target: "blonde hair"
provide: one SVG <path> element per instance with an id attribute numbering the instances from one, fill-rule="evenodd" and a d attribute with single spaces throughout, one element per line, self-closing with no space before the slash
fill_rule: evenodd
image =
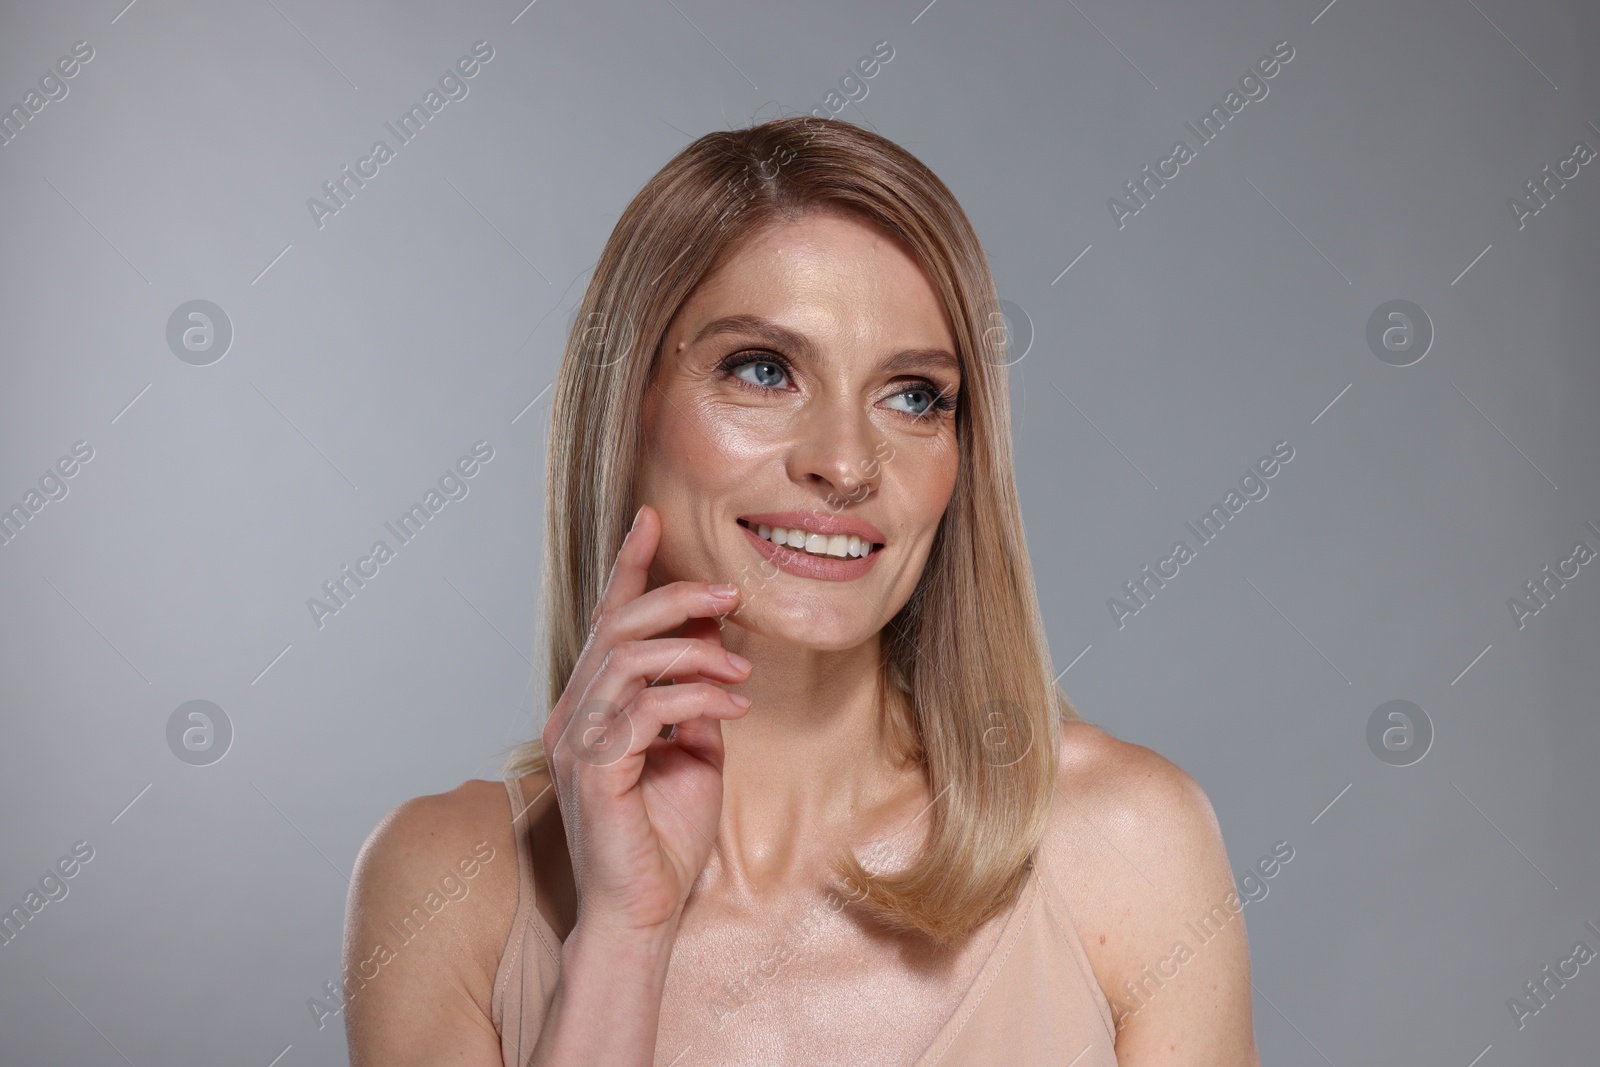
<path id="1" fill-rule="evenodd" d="M 956 427 L 960 463 L 954 489 L 914 594 L 881 633 L 880 688 L 892 752 L 922 768 L 933 797 L 924 847 L 914 863 L 898 872 L 870 874 L 848 850 L 832 864 L 859 908 L 893 930 L 920 932 L 941 945 L 951 942 L 1014 902 L 1046 824 L 1059 765 L 1059 722 L 1082 720 L 1054 680 L 1015 489 L 1003 322 L 992 276 L 976 234 L 951 192 L 926 166 L 894 142 L 842 120 L 792 115 L 743 129 L 706 134 L 686 147 L 647 182 L 622 214 L 604 247 L 568 338 L 552 402 L 543 575 L 548 639 L 548 707 L 559 702 L 585 644 L 589 621 L 639 502 L 630 499 L 641 448 L 640 412 L 667 327 L 689 296 L 746 238 L 766 226 L 818 210 L 868 220 L 903 240 L 921 261 L 949 318 L 962 368 Z M 503 772 L 516 777 L 547 770 L 540 738 L 512 749 Z"/>

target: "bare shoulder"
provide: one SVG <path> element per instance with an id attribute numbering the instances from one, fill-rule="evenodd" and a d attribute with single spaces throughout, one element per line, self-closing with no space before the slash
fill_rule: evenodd
<path id="1" fill-rule="evenodd" d="M 517 851 L 512 829 L 512 801 L 503 782 L 473 779 L 445 792 L 410 798 L 386 814 L 368 836 L 357 857 L 347 908 L 344 941 L 344 1012 L 352 1065 L 441 1062 L 445 1060 L 494 1067 L 501 1062 L 499 1040 L 491 1019 L 492 983 L 517 904 Z"/>
<path id="2" fill-rule="evenodd" d="M 1055 802 L 1043 847 L 1056 863 L 1056 876 L 1076 914 L 1088 919 L 1117 908 L 1115 904 L 1132 881 L 1146 887 L 1190 880 L 1196 873 L 1228 871 L 1216 816 L 1204 791 L 1187 772 L 1152 749 L 1119 739 L 1090 722 L 1064 722 Z"/>
<path id="3" fill-rule="evenodd" d="M 1088 722 L 1063 723 L 1056 803 L 1042 848 L 1049 873 L 1061 889 L 1097 977 L 1118 1019 L 1118 1062 L 1142 1064 L 1187 1046 L 1183 1061 L 1255 1064 L 1247 940 L 1221 829 L 1209 798 L 1196 780 L 1175 763 L 1148 747 L 1124 741 Z"/>
<path id="4" fill-rule="evenodd" d="M 1055 825 L 1064 832 L 1084 829 L 1078 817 L 1087 814 L 1112 819 L 1112 831 L 1140 821 L 1140 835 L 1147 845 L 1169 845 L 1205 843 L 1194 839 L 1194 829 L 1219 829 L 1208 798 L 1197 782 L 1182 768 L 1150 748 L 1117 738 L 1100 727 L 1088 722 L 1063 723 L 1061 757 L 1057 772 L 1059 793 L 1065 802 Z M 1179 822 L 1177 839 L 1149 841 L 1143 831 L 1162 828 L 1175 820 Z"/>

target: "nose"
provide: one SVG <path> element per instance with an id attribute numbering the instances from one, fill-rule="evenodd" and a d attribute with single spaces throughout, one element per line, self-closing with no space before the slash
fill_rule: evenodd
<path id="1" fill-rule="evenodd" d="M 881 484 L 882 472 L 878 449 L 880 435 L 866 411 L 848 411 L 832 405 L 818 405 L 808 413 L 797 442 L 790 455 L 790 476 L 796 481 L 821 492 L 832 506 L 841 507 L 848 503 L 858 503 L 877 491 Z"/>

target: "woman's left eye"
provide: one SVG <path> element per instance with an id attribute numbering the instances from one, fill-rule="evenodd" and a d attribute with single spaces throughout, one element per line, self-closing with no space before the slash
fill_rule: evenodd
<path id="1" fill-rule="evenodd" d="M 920 418 L 927 417 L 932 413 L 940 398 L 937 390 L 923 386 L 919 386 L 896 393 L 892 399 L 897 399 L 905 397 L 915 397 L 920 399 L 921 405 L 906 413 Z"/>

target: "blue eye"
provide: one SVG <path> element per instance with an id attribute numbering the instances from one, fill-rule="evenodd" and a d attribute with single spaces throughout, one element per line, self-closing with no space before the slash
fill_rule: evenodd
<path id="1" fill-rule="evenodd" d="M 771 359 L 758 357 L 750 357 L 733 365 L 730 370 L 733 376 L 760 386 L 773 387 L 780 385 L 782 379 L 786 377 L 786 370 L 777 362 Z M 741 373 L 744 369 L 751 367 L 757 368 L 755 381 Z"/>
<path id="2" fill-rule="evenodd" d="M 722 373 L 749 388 L 763 390 L 781 387 L 782 382 L 791 375 L 788 361 L 774 353 L 747 352 L 730 355 L 718 365 Z M 927 421 L 949 413 L 956 408 L 956 398 L 931 381 L 922 380 L 894 395 L 895 397 L 918 396 L 925 399 L 924 405 L 914 410 L 895 409 L 915 421 Z M 747 367 L 755 368 L 754 377 L 740 373 Z"/>
<path id="3" fill-rule="evenodd" d="M 955 407 L 955 401 L 951 398 L 944 396 L 941 391 L 931 387 L 931 382 L 926 386 L 920 386 L 897 393 L 896 397 L 918 396 L 924 398 L 924 405 L 916 410 L 907 412 L 915 417 L 922 418 L 930 417 L 930 413 L 936 410 L 947 411 Z"/>

